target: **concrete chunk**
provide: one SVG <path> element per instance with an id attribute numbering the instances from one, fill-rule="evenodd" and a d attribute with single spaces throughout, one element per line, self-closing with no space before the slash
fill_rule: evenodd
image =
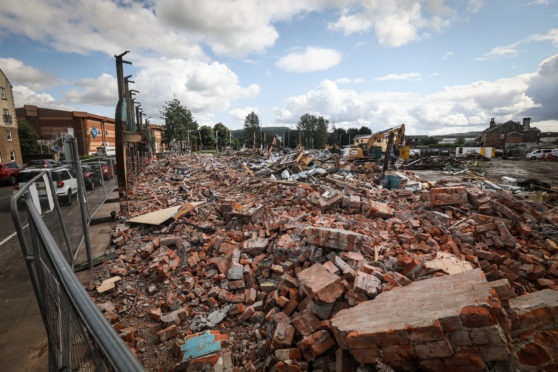
<path id="1" fill-rule="evenodd" d="M 296 274 L 304 292 L 313 300 L 319 303 L 325 303 L 327 304 L 335 302 L 336 299 L 343 294 L 344 288 L 342 280 L 339 276 L 332 274 L 320 264 L 317 263 L 309 268 L 302 271 Z"/>

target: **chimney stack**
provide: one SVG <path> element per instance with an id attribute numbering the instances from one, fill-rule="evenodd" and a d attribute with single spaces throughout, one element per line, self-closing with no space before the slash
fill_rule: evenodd
<path id="1" fill-rule="evenodd" d="M 530 122 L 531 118 L 525 117 L 527 118 L 523 118 L 523 130 L 526 131 L 531 129 L 530 126 Z"/>
<path id="2" fill-rule="evenodd" d="M 491 118 L 490 124 L 489 128 L 491 129 L 495 127 L 496 126 L 495 119 L 493 118 Z"/>

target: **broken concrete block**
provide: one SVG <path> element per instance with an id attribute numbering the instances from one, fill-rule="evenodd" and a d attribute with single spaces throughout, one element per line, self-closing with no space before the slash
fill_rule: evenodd
<path id="1" fill-rule="evenodd" d="M 365 294 L 370 297 L 375 297 L 380 291 L 382 286 L 381 282 L 378 278 L 373 275 L 360 271 L 356 272 L 356 277 L 354 281 L 354 288 L 355 290 Z"/>
<path id="2" fill-rule="evenodd" d="M 267 246 L 268 242 L 268 240 L 264 238 L 252 238 L 254 239 L 250 239 L 243 242 L 243 252 L 244 252 L 252 256 L 256 256 L 262 254 Z"/>
<path id="3" fill-rule="evenodd" d="M 340 277 L 332 274 L 320 264 L 317 263 L 309 268 L 302 271 L 297 274 L 298 279 L 302 287 L 302 290 L 313 300 L 318 303 L 324 303 L 329 304 L 335 302 L 336 299 L 344 293 L 344 287 Z"/>

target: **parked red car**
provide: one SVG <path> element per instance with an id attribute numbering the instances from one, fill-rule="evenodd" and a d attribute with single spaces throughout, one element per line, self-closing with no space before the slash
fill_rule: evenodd
<path id="1" fill-rule="evenodd" d="M 23 167 L 22 165 L 15 163 L 9 162 L 0 163 L 0 182 L 7 183 L 11 185 L 15 185 L 17 175 Z"/>
<path id="2" fill-rule="evenodd" d="M 114 163 L 112 163 L 109 161 L 104 161 L 102 162 L 101 163 L 102 167 L 102 171 L 103 177 L 105 180 L 112 179 L 114 174 Z"/>

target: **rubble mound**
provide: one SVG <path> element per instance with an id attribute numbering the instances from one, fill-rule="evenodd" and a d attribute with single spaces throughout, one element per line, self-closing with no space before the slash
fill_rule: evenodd
<path id="1" fill-rule="evenodd" d="M 142 175 L 129 183 L 129 218 L 180 206 L 170 219 L 161 224 L 133 223 L 122 217 L 114 228 L 112 241 L 120 257 L 95 268 L 90 283 L 84 283 L 106 317 L 148 370 L 281 371 L 342 371 L 407 370 L 411 371 L 552 370 L 558 363 L 558 210 L 548 210 L 542 203 L 526 200 L 499 190 L 483 190 L 473 184 L 448 185 L 427 190 L 385 190 L 363 182 L 360 177 L 342 179 L 329 176 L 281 181 L 267 171 L 250 168 L 250 160 L 242 156 L 193 155 L 185 157 L 173 156 L 148 167 Z M 359 165 L 372 173 L 375 167 Z"/>

